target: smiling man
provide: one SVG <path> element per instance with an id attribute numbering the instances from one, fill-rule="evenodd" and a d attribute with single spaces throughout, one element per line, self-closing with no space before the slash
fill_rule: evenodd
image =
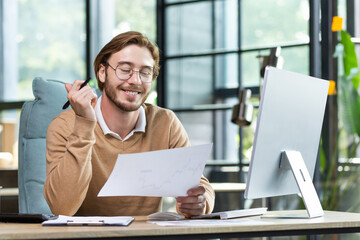
<path id="1" fill-rule="evenodd" d="M 84 81 L 77 80 L 72 84 L 65 84 L 72 109 L 62 113 L 53 120 L 49 126 L 47 133 L 47 176 L 44 187 L 44 195 L 53 213 L 57 215 L 95 215 L 99 216 L 124 215 L 130 216 L 147 215 L 161 210 L 161 197 L 134 196 L 124 197 L 97 197 L 98 193 L 110 175 L 119 154 L 135 153 L 190 146 L 187 134 L 179 120 L 172 111 L 149 104 L 144 103 L 150 92 L 152 83 L 159 73 L 159 50 L 148 38 L 137 32 L 126 32 L 115 37 L 100 51 L 94 62 L 94 66 L 99 88 L 102 92 L 102 96 L 98 99 L 91 88 L 87 86 L 79 88 Z M 214 192 L 206 178 L 202 177 L 198 186 L 188 190 L 187 196 L 180 196 L 176 198 L 178 211 L 187 217 L 211 212 L 214 205 Z"/>

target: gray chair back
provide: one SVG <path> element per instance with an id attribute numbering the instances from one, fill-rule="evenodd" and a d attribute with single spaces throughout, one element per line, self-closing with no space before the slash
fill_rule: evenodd
<path id="1" fill-rule="evenodd" d="M 55 80 L 46 80 L 38 77 L 33 80 L 32 86 L 35 99 L 24 103 L 21 111 L 19 133 L 19 157 L 18 176 L 19 198 L 19 213 L 31 213 L 52 214 L 43 194 L 43 188 L 46 176 L 46 134 L 48 126 L 54 117 L 63 111 L 62 106 L 67 100 L 67 93 L 63 82 Z"/>

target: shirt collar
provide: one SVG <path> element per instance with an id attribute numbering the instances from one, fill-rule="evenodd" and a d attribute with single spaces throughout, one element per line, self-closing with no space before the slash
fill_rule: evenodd
<path id="1" fill-rule="evenodd" d="M 103 117 L 101 110 L 101 104 L 102 96 L 100 96 L 97 101 L 95 108 L 95 112 L 97 120 L 104 134 L 105 135 L 109 135 L 108 134 L 122 141 L 126 141 L 128 139 L 136 132 L 145 132 L 146 124 L 146 115 L 143 106 L 140 106 L 139 111 L 140 109 L 139 117 L 135 127 L 127 136 L 123 139 L 116 133 L 110 130 L 107 125 Z"/>

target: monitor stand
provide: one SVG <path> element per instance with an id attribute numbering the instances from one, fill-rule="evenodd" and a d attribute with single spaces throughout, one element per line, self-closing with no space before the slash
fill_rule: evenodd
<path id="1" fill-rule="evenodd" d="M 275 215 L 267 214 L 262 216 L 265 218 L 311 218 L 320 217 L 324 215 L 324 213 L 319 199 L 311 178 L 301 154 L 299 151 L 286 150 L 281 152 L 281 158 L 280 167 L 283 168 L 290 167 L 294 176 L 300 191 L 304 203 L 307 211 L 307 215 L 293 214 L 273 214 Z"/>

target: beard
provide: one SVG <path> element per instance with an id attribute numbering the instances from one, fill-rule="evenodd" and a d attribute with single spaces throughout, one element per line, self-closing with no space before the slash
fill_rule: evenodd
<path id="1" fill-rule="evenodd" d="M 130 104 L 117 100 L 117 91 L 122 91 L 121 86 L 116 87 L 111 85 L 109 80 L 107 76 L 106 77 L 103 90 L 110 101 L 121 110 L 126 112 L 130 112 L 138 110 L 143 103 L 144 103 L 148 96 L 150 92 L 147 93 L 138 104 L 132 103 L 134 104 Z M 138 86 L 134 87 L 132 87 L 131 90 L 138 91 L 142 93 L 146 90 L 142 87 Z"/>

